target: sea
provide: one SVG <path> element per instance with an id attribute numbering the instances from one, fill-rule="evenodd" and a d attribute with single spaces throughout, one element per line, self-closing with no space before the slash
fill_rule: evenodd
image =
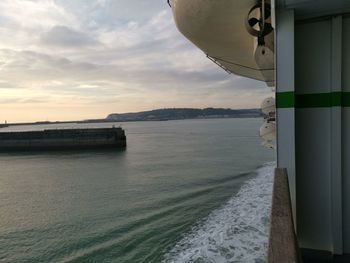
<path id="1" fill-rule="evenodd" d="M 0 263 L 61 263 L 65 262 L 98 263 L 112 262 L 121 263 L 231 263 L 236 262 L 259 263 L 266 262 L 269 217 L 271 202 L 275 151 L 262 147 L 258 132 L 263 120 L 254 118 L 240 119 L 214 119 L 88 124 L 67 124 L 16 126 L 0 129 L 0 132 L 68 128 L 121 126 L 125 129 L 127 137 L 127 148 L 123 150 L 99 150 L 36 152 L 20 152 L 0 153 Z"/>

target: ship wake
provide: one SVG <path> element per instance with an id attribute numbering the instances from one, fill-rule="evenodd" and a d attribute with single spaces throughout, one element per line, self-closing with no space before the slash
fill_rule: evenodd
<path id="1" fill-rule="evenodd" d="M 236 195 L 231 198 L 225 205 L 214 211 L 204 220 L 196 224 L 189 233 L 184 236 L 165 257 L 162 263 L 188 263 L 192 262 L 199 263 L 211 263 L 244 262 L 251 263 L 265 262 L 267 252 L 268 232 L 268 228 L 272 194 L 273 180 L 273 171 L 276 163 L 270 163 L 256 170 L 257 176 L 251 179 L 244 184 Z"/>

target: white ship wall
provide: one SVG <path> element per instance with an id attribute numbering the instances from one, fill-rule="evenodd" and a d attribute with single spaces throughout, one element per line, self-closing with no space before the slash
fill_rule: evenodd
<path id="1" fill-rule="evenodd" d="M 328 107 L 323 108 L 318 107 L 314 108 L 296 108 L 296 160 L 297 182 L 297 205 L 298 209 L 297 216 L 299 241 L 302 247 L 313 248 L 324 250 L 332 250 L 332 232 L 331 228 L 332 222 L 331 201 L 332 197 L 331 188 L 331 131 L 332 120 L 331 116 L 332 108 Z M 295 26 L 295 47 L 296 51 L 295 64 L 296 75 L 295 80 L 295 94 L 331 93 L 331 83 L 331 19 L 326 21 L 303 23 Z"/>
<path id="2" fill-rule="evenodd" d="M 277 29 L 276 35 L 277 53 L 277 95 L 278 166 L 287 167 L 291 186 L 291 194 L 299 244 L 303 248 L 328 251 L 337 254 L 350 254 L 350 117 L 349 98 L 350 86 L 350 17 L 342 16 L 330 16 L 304 20 L 294 21 L 293 10 L 285 10 L 276 13 Z M 285 96 L 294 98 L 293 106 L 286 104 Z"/>
<path id="3" fill-rule="evenodd" d="M 343 184 L 343 209 L 344 207 L 343 216 L 343 229 L 345 237 L 344 242 L 344 251 L 350 254 L 350 107 L 344 107 L 342 110 L 342 155 L 342 169 L 343 178 L 342 176 Z M 350 17 L 348 17 L 343 20 L 343 58 L 342 83 L 342 87 L 345 92 L 350 92 Z"/>

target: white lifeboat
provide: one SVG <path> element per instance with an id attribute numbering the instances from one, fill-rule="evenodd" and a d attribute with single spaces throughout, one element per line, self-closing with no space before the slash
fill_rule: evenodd
<path id="1" fill-rule="evenodd" d="M 172 0 L 171 4 L 175 21 L 179 31 L 198 47 L 212 60 L 227 71 L 242 76 L 258 80 L 264 81 L 270 86 L 274 86 L 274 38 L 271 23 L 271 12 L 269 2 L 264 0 L 259 1 L 253 0 Z M 259 27 L 264 32 L 263 41 L 259 41 L 259 38 L 251 31 L 259 31 Z M 265 32 L 266 25 L 272 29 Z M 247 25 L 252 27 L 248 30 Z"/>
<path id="2" fill-rule="evenodd" d="M 260 137 L 267 141 L 273 141 L 275 138 L 275 132 L 276 128 L 275 127 L 275 123 L 271 122 L 264 122 L 260 129 Z"/>
<path id="3" fill-rule="evenodd" d="M 276 109 L 275 104 L 275 99 L 273 97 L 269 97 L 265 99 L 264 99 L 261 105 L 261 109 L 263 114 L 268 117 L 275 116 Z"/>

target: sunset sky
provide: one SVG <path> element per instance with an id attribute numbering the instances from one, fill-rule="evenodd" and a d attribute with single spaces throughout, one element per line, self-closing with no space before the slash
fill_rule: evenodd
<path id="1" fill-rule="evenodd" d="M 171 14 L 171 10 L 165 0 L 0 0 L 0 122 L 7 122 L 71 120 L 95 118 L 103 118 L 110 113 L 119 113 L 171 107 L 217 107 L 242 108 L 259 107 L 261 100 L 270 94 L 270 89 L 263 83 L 228 74 L 207 59 L 204 54 L 185 39 L 177 30 Z"/>

